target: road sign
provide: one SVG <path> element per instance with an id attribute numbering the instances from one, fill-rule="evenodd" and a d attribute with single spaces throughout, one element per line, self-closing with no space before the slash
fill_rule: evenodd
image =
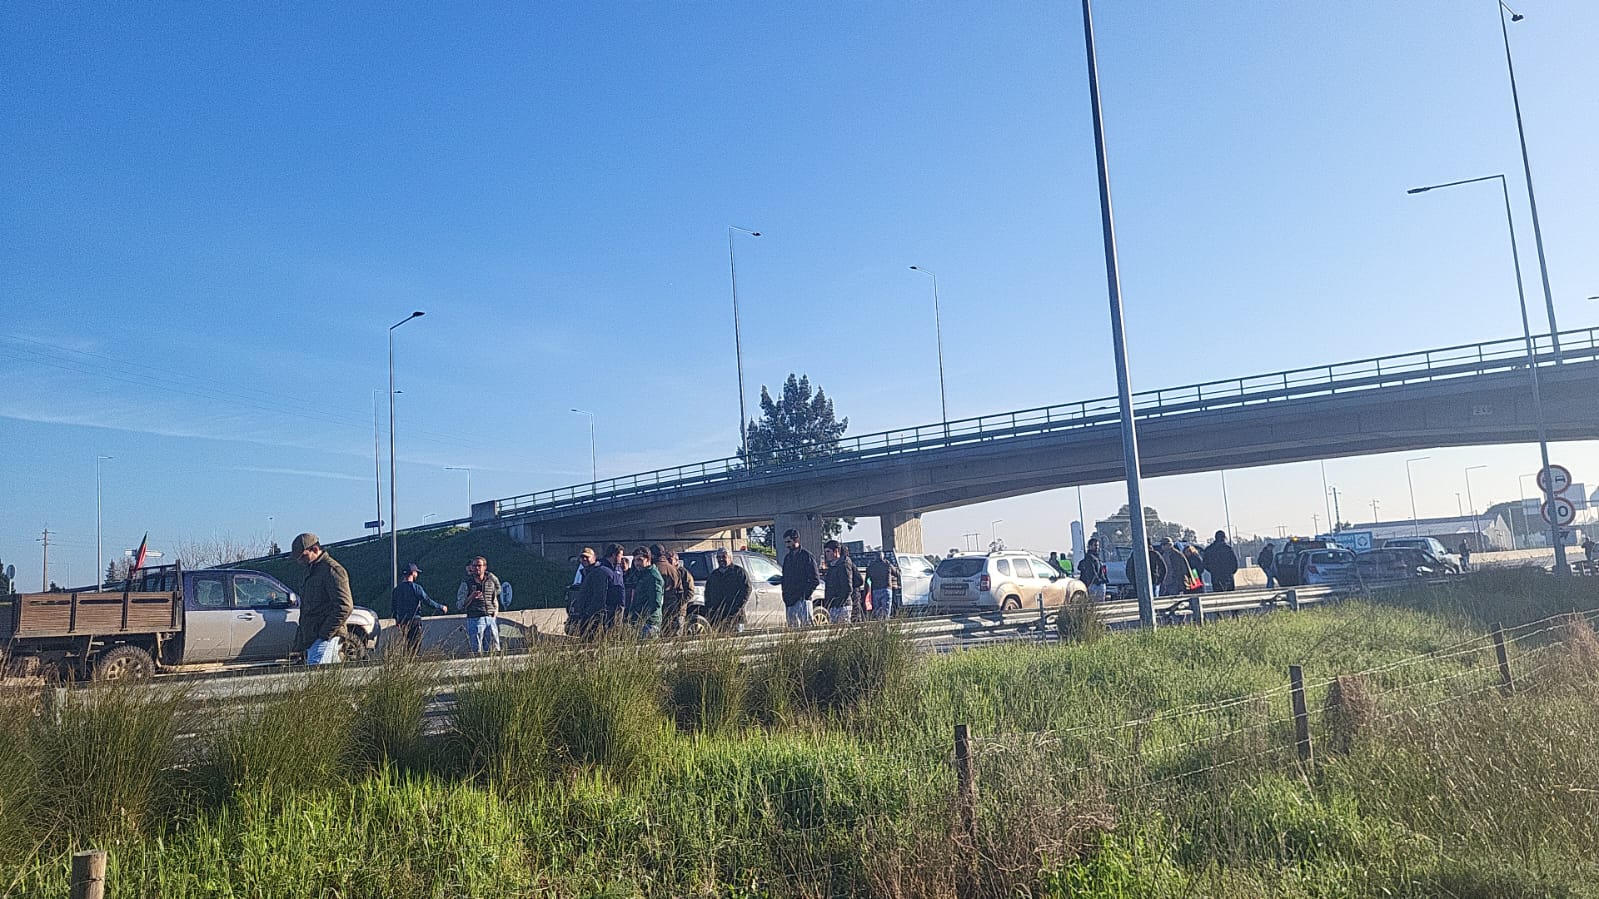
<path id="1" fill-rule="evenodd" d="M 1557 495 L 1563 493 L 1571 485 L 1571 472 L 1563 466 L 1552 464 L 1540 471 L 1537 477 L 1537 484 L 1544 493 L 1551 495 Z"/>
<path id="2" fill-rule="evenodd" d="M 1542 504 L 1542 516 L 1546 522 L 1560 526 L 1568 525 L 1574 520 L 1576 511 L 1575 507 L 1571 501 L 1562 497 L 1556 497 Z"/>
<path id="3" fill-rule="evenodd" d="M 1373 549 L 1374 545 L 1373 533 L 1369 531 L 1354 531 L 1347 530 L 1337 533 L 1334 539 L 1341 546 L 1357 552 L 1364 552 Z"/>
<path id="4" fill-rule="evenodd" d="M 385 526 L 385 522 L 380 519 L 375 520 L 370 520 L 364 523 L 363 527 L 367 529 L 378 529 Z"/>

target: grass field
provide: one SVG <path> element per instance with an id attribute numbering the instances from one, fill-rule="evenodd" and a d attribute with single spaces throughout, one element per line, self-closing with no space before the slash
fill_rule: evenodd
<path id="1" fill-rule="evenodd" d="M 476 554 L 487 557 L 491 569 L 502 581 L 514 584 L 513 598 L 517 609 L 565 607 L 565 587 L 571 582 L 573 569 L 564 563 L 547 560 L 529 548 L 515 543 L 505 532 L 492 529 L 451 528 L 438 530 L 398 533 L 399 563 L 415 562 L 424 573 L 418 579 L 432 598 L 448 606 L 453 603 L 467 563 Z M 390 611 L 391 549 L 387 537 L 362 543 L 330 548 L 329 553 L 345 567 L 350 576 L 354 601 L 387 617 Z M 238 562 L 238 566 L 265 571 L 295 589 L 304 577 L 304 571 L 286 556 Z"/>
<path id="2" fill-rule="evenodd" d="M 355 699 L 336 672 L 246 716 L 198 729 L 178 694 L 163 689 L 94 692 L 41 713 L 20 695 L 0 726 L 0 892 L 20 896 L 65 896 L 68 853 L 89 844 L 109 850 L 111 895 L 176 897 L 757 896 L 1555 897 L 1599 895 L 1599 735 L 1594 725 L 1599 643 L 1586 619 L 1550 619 L 1552 614 L 1599 611 L 1597 584 L 1519 572 L 1485 576 L 1451 589 L 1072 644 L 1021 644 L 947 656 L 920 656 L 889 631 L 858 627 L 820 644 L 786 644 L 761 668 L 748 669 L 728 646 L 607 647 L 584 654 L 535 654 L 459 693 L 447 735 L 420 738 L 423 687 L 414 668 L 396 664 Z M 1298 763 L 1285 675 L 1288 664 L 1304 666 L 1316 760 Z M 962 827 L 950 737 L 955 723 L 971 725 L 975 789 L 972 829 Z M 1502 694 L 1488 628 L 1503 621 L 1518 689 Z"/>

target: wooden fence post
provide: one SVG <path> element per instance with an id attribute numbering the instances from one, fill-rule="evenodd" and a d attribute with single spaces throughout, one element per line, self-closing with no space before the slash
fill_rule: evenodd
<path id="1" fill-rule="evenodd" d="M 961 875 L 967 892 L 975 882 L 976 853 L 975 790 L 974 770 L 970 744 L 969 728 L 967 724 L 956 724 L 954 730 L 955 765 L 957 779 L 957 824 L 960 840 L 965 844 L 962 848 L 963 861 Z"/>
<path id="2" fill-rule="evenodd" d="M 1296 739 L 1296 744 L 1299 760 L 1303 763 L 1310 764 L 1313 760 L 1313 756 L 1302 669 L 1300 665 L 1290 665 L 1289 670 L 1291 685 L 1291 699 Z"/>
<path id="3" fill-rule="evenodd" d="M 103 899 L 107 857 L 105 850 L 93 849 L 74 853 L 72 860 L 71 887 L 71 899 Z"/>
<path id="4" fill-rule="evenodd" d="M 1500 687 L 1503 693 L 1509 694 L 1514 692 L 1514 684 L 1508 658 L 1507 647 L 1501 624 L 1496 623 L 1493 630 L 1493 637 L 1501 681 Z"/>

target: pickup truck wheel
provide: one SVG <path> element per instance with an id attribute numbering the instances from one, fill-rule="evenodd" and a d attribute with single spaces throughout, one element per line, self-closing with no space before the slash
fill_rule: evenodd
<path id="1" fill-rule="evenodd" d="M 364 630 L 358 627 L 347 626 L 348 637 L 342 641 L 341 650 L 341 657 L 343 661 L 350 661 L 359 662 L 369 660 L 368 637 Z"/>
<path id="2" fill-rule="evenodd" d="M 113 648 L 100 655 L 94 665 L 93 676 L 94 680 L 104 682 L 124 682 L 143 681 L 151 679 L 155 672 L 155 662 L 146 651 L 136 646 L 122 645 Z"/>

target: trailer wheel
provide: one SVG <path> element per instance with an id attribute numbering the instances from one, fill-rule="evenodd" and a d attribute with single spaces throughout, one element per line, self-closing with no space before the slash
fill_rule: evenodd
<path id="1" fill-rule="evenodd" d="M 104 682 L 127 682 L 151 680 L 155 672 L 155 662 L 144 649 L 130 645 L 119 645 L 101 654 L 94 664 L 93 676 L 94 680 Z"/>

